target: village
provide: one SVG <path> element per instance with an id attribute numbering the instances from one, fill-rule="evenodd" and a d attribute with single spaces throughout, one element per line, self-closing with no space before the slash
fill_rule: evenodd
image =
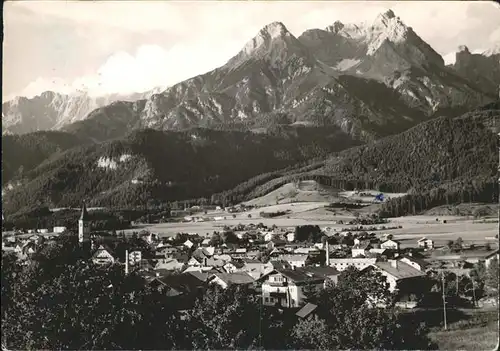
<path id="1" fill-rule="evenodd" d="M 376 216 L 363 216 L 352 219 L 336 227 L 312 225 L 289 227 L 268 226 L 261 223 L 227 225 L 210 235 L 183 233 L 167 237 L 145 230 L 135 232 L 127 239 L 124 232 L 114 234 L 93 232 L 87 209 L 84 203 L 78 225 L 78 234 L 69 234 L 65 227 L 54 227 L 52 231 L 46 229 L 2 237 L 2 251 L 16 253 L 20 260 L 27 262 L 32 255 L 60 235 L 77 235 L 79 244 L 90 249 L 92 263 L 99 266 L 121 265 L 126 275 L 132 272 L 140 274 L 150 286 L 164 291 L 167 295 L 178 298 L 180 309 L 188 309 L 194 302 L 195 292 L 207 285 L 216 284 L 225 289 L 231 285 L 244 285 L 254 288 L 261 298 L 263 305 L 295 310 L 300 319 L 308 317 L 318 307 L 307 302 L 307 292 L 313 289 L 320 289 L 330 283 L 336 283 L 343 271 L 352 267 L 362 272 L 377 272 L 386 279 L 388 292 L 395 297 L 397 306 L 408 309 L 429 305 L 438 306 L 443 302 L 435 297 L 423 282 L 432 277 L 445 279 L 458 288 L 459 284 L 471 285 L 472 289 L 464 287 L 464 299 L 472 306 L 496 303 L 496 299 L 489 298 L 488 290 L 492 289 L 472 273 L 480 266 L 487 270 L 491 265 L 498 265 L 499 251 L 495 241 L 481 245 L 466 243 L 460 238 L 439 248 L 431 238 L 423 237 L 411 243 L 405 242 L 405 247 L 391 234 L 383 233 L 391 229 L 402 228 Z"/>

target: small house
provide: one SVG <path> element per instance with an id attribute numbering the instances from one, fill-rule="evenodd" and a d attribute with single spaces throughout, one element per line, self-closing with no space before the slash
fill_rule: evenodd
<path id="1" fill-rule="evenodd" d="M 210 245 L 210 240 L 211 239 L 207 238 L 203 240 L 201 244 L 201 246 L 204 246 L 205 247 Z"/>
<path id="2" fill-rule="evenodd" d="M 286 241 L 279 239 L 273 238 L 275 239 L 270 240 L 268 244 L 267 243 L 267 248 L 270 249 L 280 248 L 285 246 L 286 245 Z"/>
<path id="3" fill-rule="evenodd" d="M 353 258 L 361 256 L 362 257 L 366 257 L 372 246 L 368 241 L 364 241 L 352 247 L 351 252 Z"/>
<path id="4" fill-rule="evenodd" d="M 373 265 L 377 262 L 377 258 L 340 258 L 338 259 L 334 258 L 329 258 L 329 266 L 336 268 L 338 271 L 342 271 L 346 269 L 351 266 L 355 267 L 359 270 L 362 270 L 369 266 Z"/>
<path id="5" fill-rule="evenodd" d="M 410 256 L 405 256 L 401 258 L 398 260 L 409 265 L 419 270 L 420 271 L 425 271 L 430 265 L 431 264 L 423 259 Z"/>
<path id="6" fill-rule="evenodd" d="M 395 250 L 398 251 L 400 247 L 400 243 L 394 240 L 388 240 L 380 244 L 380 248 L 385 249 Z"/>
<path id="7" fill-rule="evenodd" d="M 94 264 L 101 265 L 105 265 L 112 264 L 116 261 L 111 250 L 105 245 L 100 245 L 97 250 L 93 253 L 92 257 L 92 261 Z"/>
<path id="8" fill-rule="evenodd" d="M 185 265 L 176 259 L 170 259 L 164 258 L 166 259 L 159 259 L 157 263 L 154 268 L 156 270 L 168 270 L 166 271 L 180 270 Z"/>
<path id="9" fill-rule="evenodd" d="M 434 247 L 434 241 L 425 237 L 423 237 L 417 241 L 417 244 L 419 248 L 429 249 L 433 249 Z"/>
<path id="10" fill-rule="evenodd" d="M 298 254 L 300 255 L 281 255 L 280 259 L 287 262 L 292 268 L 296 268 L 305 267 L 307 259 L 308 259 L 308 255 L 302 255 Z"/>
<path id="11" fill-rule="evenodd" d="M 385 276 L 389 284 L 388 288 L 390 292 L 393 292 L 399 288 L 403 281 L 408 286 L 412 286 L 412 281 L 417 291 L 419 286 L 421 286 L 421 281 L 426 277 L 425 273 L 403 262 L 400 262 L 396 260 L 392 260 L 388 262 L 377 262 L 374 266 L 378 272 Z"/>

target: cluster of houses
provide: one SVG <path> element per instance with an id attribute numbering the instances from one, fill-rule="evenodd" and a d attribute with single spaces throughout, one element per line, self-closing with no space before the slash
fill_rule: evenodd
<path id="1" fill-rule="evenodd" d="M 173 237 L 163 238 L 148 232 L 141 233 L 139 237 L 154 253 L 147 258 L 142 251 L 130 248 L 124 257 L 118 257 L 107 244 L 91 245 L 91 260 L 97 265 L 124 264 L 126 272 L 134 270 L 143 275 L 148 283 L 180 301 L 179 306 L 190 302 L 199 290 L 208 284 L 216 284 L 226 289 L 229 285 L 246 285 L 257 287 L 264 305 L 297 308 L 306 305 L 306 291 L 323 288 L 329 281 L 337 283 L 340 273 L 352 265 L 360 270 L 374 270 L 386 277 L 391 292 L 395 292 L 402 283 L 406 286 L 418 285 L 420 280 L 433 264 L 416 253 L 434 248 L 434 242 L 426 237 L 417 241 L 418 250 L 402 250 L 398 241 L 388 237 L 382 240 L 370 234 L 334 233 L 326 234 L 328 238 L 320 243 L 295 243 L 295 228 L 269 228 L 264 225 L 250 225 L 227 228 L 242 242 L 238 243 L 218 242 L 193 234 L 182 242 Z M 22 256 L 28 257 L 48 239 L 41 234 L 34 234 L 23 239 L 13 236 L 4 238 L 1 245 L 4 250 L 10 249 Z M 89 235 L 83 211 L 79 226 L 79 237 L 82 241 Z M 330 238 L 352 236 L 352 244 L 332 239 L 335 244 L 330 244 Z M 479 259 L 486 262 L 499 255 L 497 250 Z"/>

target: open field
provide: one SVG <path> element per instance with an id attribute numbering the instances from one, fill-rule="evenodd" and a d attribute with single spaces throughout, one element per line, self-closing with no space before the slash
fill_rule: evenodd
<path id="1" fill-rule="evenodd" d="M 351 213 L 338 211 L 337 216 L 323 208 L 328 202 L 304 202 L 273 205 L 259 208 L 244 212 L 232 214 L 221 211 L 208 213 L 205 217 L 220 218 L 216 221 L 176 223 L 145 224 L 128 230 L 128 232 L 144 229 L 149 230 L 164 236 L 170 236 L 180 232 L 197 233 L 201 235 L 210 235 L 215 231 L 219 231 L 226 225 L 248 224 L 252 223 L 256 224 L 261 223 L 270 226 L 275 225 L 279 227 L 294 227 L 300 225 L 318 225 L 322 227 L 328 226 L 334 228 L 345 228 L 350 226 L 335 223 L 339 220 L 347 221 L 355 218 Z M 454 216 L 438 217 L 438 223 L 435 216 L 410 216 L 390 219 L 391 224 L 400 225 L 404 228 L 376 232 L 381 234 L 388 233 L 393 234 L 394 238 L 401 241 L 402 247 L 416 246 L 416 241 L 424 236 L 431 238 L 435 241 L 436 246 L 444 246 L 450 240 L 455 240 L 460 236 L 466 243 L 483 244 L 487 242 L 494 244 L 494 241 L 485 239 L 487 237 L 494 237 L 498 232 L 498 223 L 476 223 L 471 219 Z M 261 218 L 259 213 L 263 212 L 290 211 L 287 215 L 274 218 Z"/>
<path id="2" fill-rule="evenodd" d="M 478 311 L 468 313 L 467 319 L 461 320 L 454 323 L 450 323 L 448 330 L 435 330 L 430 332 L 429 336 L 437 345 L 439 350 L 493 350 L 497 349 L 499 341 L 499 333 L 498 316 L 497 311 Z"/>
<path id="3" fill-rule="evenodd" d="M 245 205 L 256 206 L 264 206 L 289 203 L 294 202 L 332 202 L 340 198 L 337 190 L 333 188 L 321 185 L 314 181 L 309 181 L 301 181 L 296 184 L 291 182 L 286 184 L 271 192 L 263 196 L 251 200 L 244 203 Z"/>
<path id="4" fill-rule="evenodd" d="M 494 223 L 478 224 L 474 224 L 470 221 L 456 224 L 444 224 L 422 225 L 398 221 L 403 227 L 402 229 L 381 231 L 380 234 L 385 233 L 389 233 L 394 235 L 394 239 L 401 241 L 402 248 L 416 246 L 416 241 L 422 237 L 425 236 L 434 240 L 436 246 L 445 246 L 448 240 L 455 240 L 461 236 L 465 243 L 483 244 L 487 242 L 494 244 L 495 241 L 484 239 L 489 236 L 494 237 L 498 232 L 498 224 Z M 163 236 L 170 236 L 180 232 L 197 233 L 201 235 L 211 234 L 215 231 L 220 231 L 224 225 L 231 225 L 256 223 L 262 223 L 268 226 L 276 225 L 279 227 L 294 227 L 300 225 L 314 225 L 327 226 L 335 228 L 341 228 L 346 226 L 336 224 L 334 221 L 314 220 L 303 218 L 238 218 L 234 219 L 229 216 L 227 220 L 205 222 L 169 223 L 164 223 L 139 226 L 126 231 L 135 231 L 145 229 L 159 234 Z"/>
<path id="5" fill-rule="evenodd" d="M 456 217 L 439 217 L 440 220 L 445 219 L 448 223 L 440 223 L 435 221 L 435 217 L 416 216 L 410 217 L 403 217 L 391 219 L 391 223 L 399 224 L 404 228 L 384 231 L 393 235 L 395 239 L 400 240 L 403 248 L 406 246 L 413 246 L 415 241 L 424 236 L 434 240 L 436 246 L 445 246 L 449 240 L 455 240 L 460 236 L 465 243 L 483 244 L 487 242 L 493 243 L 496 242 L 485 238 L 488 237 L 494 237 L 498 232 L 498 223 L 476 223 L 471 219 L 467 219 Z"/>

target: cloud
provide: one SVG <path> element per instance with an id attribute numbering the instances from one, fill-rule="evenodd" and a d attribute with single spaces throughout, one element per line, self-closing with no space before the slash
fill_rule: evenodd
<path id="1" fill-rule="evenodd" d="M 122 94 L 128 94 L 136 92 L 145 92 L 157 87 L 167 87 L 181 81 L 211 70 L 224 64 L 229 58 L 237 53 L 239 49 L 239 42 L 227 42 L 216 51 L 210 51 L 210 43 L 202 42 L 194 45 L 185 45 L 179 44 L 168 50 L 156 45 L 149 45 L 141 46 L 133 55 L 124 51 L 111 55 L 102 66 L 98 68 L 97 73 L 79 77 L 71 82 L 66 81 L 59 77 L 49 79 L 39 78 L 28 85 L 21 95 L 30 97 L 46 90 L 50 90 L 65 93 L 76 90 L 96 96 L 115 93 Z"/>
<path id="2" fill-rule="evenodd" d="M 265 25 L 274 21 L 282 21 L 294 35 L 298 36 L 307 29 L 327 27 L 337 20 L 346 23 L 372 22 L 379 12 L 392 8 L 398 16 L 439 53 L 451 56 L 459 45 L 466 44 L 472 50 L 487 48 L 500 39 L 500 31 L 495 25 L 499 10 L 484 2 L 426 2 L 424 7 L 421 2 L 406 1 L 402 2 L 321 2 L 305 1 L 283 2 L 239 2 L 235 1 L 207 2 L 168 2 L 152 1 L 145 2 L 35 1 L 6 2 L 4 9 L 5 23 L 4 54 L 6 58 L 4 65 L 4 90 L 8 93 L 19 92 L 36 94 L 48 89 L 63 91 L 79 88 L 92 94 L 142 92 L 158 86 L 168 86 L 222 65 L 235 54 Z"/>

